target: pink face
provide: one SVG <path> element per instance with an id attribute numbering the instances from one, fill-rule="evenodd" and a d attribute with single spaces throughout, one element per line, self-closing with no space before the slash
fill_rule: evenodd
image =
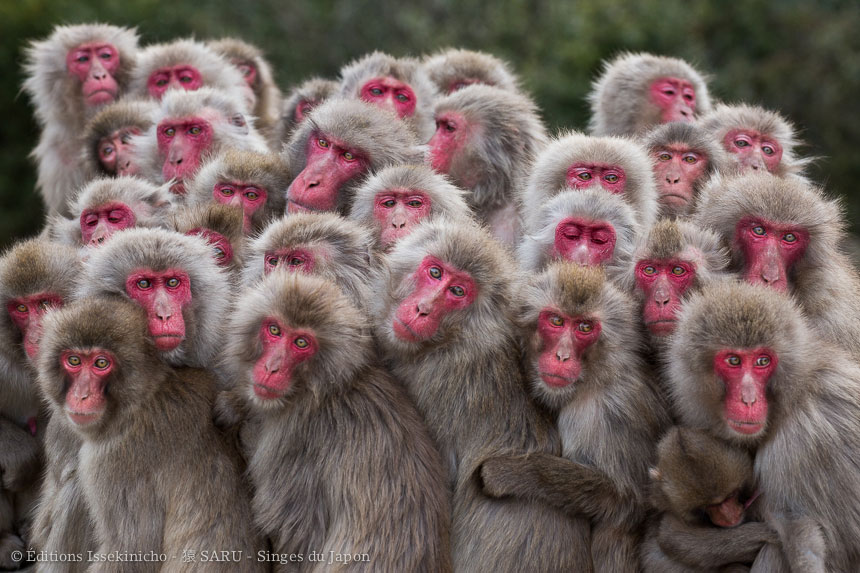
<path id="1" fill-rule="evenodd" d="M 744 257 L 744 279 L 755 284 L 763 284 L 785 293 L 789 288 L 788 275 L 794 264 L 803 256 L 810 240 L 809 233 L 799 226 L 774 222 L 748 217 L 738 222 L 735 233 L 735 245 L 742 250 Z"/>
<path id="2" fill-rule="evenodd" d="M 95 348 L 84 351 L 80 351 L 68 349 L 62 352 L 60 358 L 61 366 L 69 383 L 65 398 L 65 412 L 69 419 L 77 426 L 85 426 L 100 420 L 106 408 L 106 400 L 105 391 L 111 374 L 115 367 L 116 360 L 112 352 L 99 348 Z"/>
<path id="3" fill-rule="evenodd" d="M 261 186 L 239 182 L 222 182 L 215 185 L 213 191 L 214 200 L 218 203 L 239 206 L 243 209 L 243 231 L 246 235 L 252 231 L 252 218 L 255 213 L 263 209 L 267 200 L 267 190 Z"/>
<path id="4" fill-rule="evenodd" d="M 745 508 L 738 498 L 738 493 L 735 492 L 719 503 L 706 506 L 705 511 L 709 517 L 710 521 L 716 526 L 725 528 L 737 526 L 742 522 L 745 514 Z"/>
<path id="5" fill-rule="evenodd" d="M 256 66 L 253 62 L 245 60 L 233 60 L 234 65 L 238 68 L 248 86 L 253 88 L 257 80 L 258 71 Z"/>
<path id="6" fill-rule="evenodd" d="M 677 322 L 677 315 L 681 308 L 683 296 L 693 283 L 696 271 L 695 265 L 691 262 L 677 259 L 661 260 L 645 260 L 638 261 L 635 270 L 636 287 L 645 295 L 642 318 L 645 325 L 654 336 L 665 336 L 674 332 Z"/>
<path id="7" fill-rule="evenodd" d="M 24 349 L 31 361 L 36 359 L 43 330 L 42 325 L 45 314 L 51 309 L 62 307 L 63 299 L 58 295 L 50 293 L 39 293 L 23 297 L 14 298 L 8 301 L 6 306 L 8 314 L 13 322 L 22 333 Z"/>
<path id="8" fill-rule="evenodd" d="M 416 108 L 416 98 L 413 90 L 409 85 L 391 77 L 379 77 L 365 83 L 360 92 L 360 98 L 365 101 L 393 111 L 401 118 L 413 116 Z"/>
<path id="9" fill-rule="evenodd" d="M 317 256 L 311 249 L 303 247 L 295 247 L 270 251 L 265 254 L 264 273 L 267 275 L 272 272 L 275 268 L 283 267 L 290 271 L 300 271 L 307 274 L 313 273 L 317 260 Z"/>
<path id="10" fill-rule="evenodd" d="M 702 153 L 693 150 L 683 144 L 673 144 L 657 150 L 652 154 L 655 160 L 654 171 L 660 196 L 659 200 L 661 204 L 674 209 L 686 209 L 692 202 L 697 182 L 706 174 L 709 162 L 707 156 Z"/>
<path id="11" fill-rule="evenodd" d="M 346 183 L 366 172 L 368 168 L 368 162 L 359 151 L 337 140 L 318 133 L 310 136 L 307 146 L 307 164 L 287 189 L 288 213 L 311 211 L 333 211 L 337 208 L 339 192 Z"/>
<path id="12" fill-rule="evenodd" d="M 727 133 L 723 141 L 724 148 L 734 155 L 742 171 L 751 170 L 766 170 L 772 173 L 777 170 L 783 153 L 782 147 L 776 139 L 767 134 L 762 134 L 754 130 L 736 129 Z"/>
<path id="13" fill-rule="evenodd" d="M 660 109 L 661 122 L 666 123 L 675 121 L 686 122 L 691 122 L 695 120 L 696 98 L 695 90 L 691 82 L 678 78 L 666 77 L 655 80 L 651 85 L 649 90 L 652 102 Z"/>
<path id="14" fill-rule="evenodd" d="M 81 91 L 85 104 L 89 106 L 98 106 L 113 102 L 117 97 L 119 88 L 115 77 L 120 65 L 120 59 L 119 52 L 112 44 L 95 42 L 82 44 L 67 53 L 66 62 L 68 73 L 78 78 L 82 83 Z"/>
<path id="15" fill-rule="evenodd" d="M 447 92 L 449 95 L 470 85 L 481 84 L 486 83 L 476 78 L 458 78 L 451 82 L 448 88 Z"/>
<path id="16" fill-rule="evenodd" d="M 778 363 L 777 355 L 771 350 L 764 347 L 756 349 L 732 349 L 719 351 L 714 358 L 714 373 L 725 384 L 724 413 L 726 422 L 730 429 L 740 434 L 751 435 L 759 433 L 766 425 L 768 410 L 766 391 L 767 383 Z"/>
<path id="17" fill-rule="evenodd" d="M 414 275 L 416 286 L 414 292 L 403 301 L 397 309 L 393 323 L 394 334 L 400 339 L 407 342 L 416 342 L 428 339 L 436 333 L 443 318 L 451 312 L 467 308 L 474 300 L 477 293 L 477 287 L 469 273 L 455 268 L 432 256 L 425 256 Z"/>
<path id="18" fill-rule="evenodd" d="M 450 174 L 454 158 L 463 150 L 470 139 L 472 129 L 462 114 L 448 111 L 436 117 L 436 130 L 429 142 L 429 159 L 431 167 L 439 173 Z"/>
<path id="19" fill-rule="evenodd" d="M 613 256 L 616 239 L 616 234 L 612 225 L 604 221 L 594 221 L 576 217 L 568 217 L 560 222 L 556 227 L 553 257 L 575 262 L 582 265 L 593 266 L 600 265 L 610 260 Z"/>
<path id="20" fill-rule="evenodd" d="M 622 195 L 625 189 L 626 179 L 624 170 L 620 166 L 586 162 L 576 162 L 568 168 L 566 180 L 568 186 L 577 190 L 586 189 L 596 184 L 611 193 Z"/>
<path id="21" fill-rule="evenodd" d="M 156 272 L 148 269 L 144 269 L 130 274 L 126 282 L 126 291 L 129 297 L 139 303 L 147 312 L 149 333 L 153 338 L 158 349 L 164 351 L 169 351 L 178 347 L 185 340 L 186 330 L 183 312 L 191 303 L 192 297 L 190 280 L 187 273 L 178 269 Z"/>
<path id="22" fill-rule="evenodd" d="M 196 172 L 200 165 L 203 153 L 209 149 L 213 140 L 213 132 L 211 124 L 200 116 L 183 119 L 165 119 L 157 127 L 157 139 L 159 151 L 164 160 L 162 175 L 165 182 L 175 178 L 180 183 L 171 187 L 171 191 L 178 194 L 185 194 L 183 181 Z"/>
<path id="23" fill-rule="evenodd" d="M 430 214 L 431 210 L 431 202 L 428 196 L 421 191 L 404 189 L 396 189 L 378 192 L 374 198 L 373 215 L 381 230 L 381 242 L 384 248 L 388 248 L 396 242 L 410 233 L 418 222 Z"/>
<path id="24" fill-rule="evenodd" d="M 128 228 L 134 227 L 136 220 L 134 212 L 125 203 L 115 202 L 96 207 L 85 209 L 80 215 L 80 225 L 83 245 L 90 246 L 98 246 L 105 242 L 116 232 Z"/>
<path id="25" fill-rule="evenodd" d="M 307 329 L 291 329 L 274 317 L 267 317 L 262 323 L 259 334 L 262 347 L 262 354 L 257 360 L 252 370 L 253 390 L 258 397 L 265 400 L 283 397 L 289 391 L 294 369 L 297 365 L 311 358 L 319 349 L 314 333 Z"/>
<path id="26" fill-rule="evenodd" d="M 551 308 L 544 308 L 538 318 L 537 332 L 541 342 L 537 364 L 540 377 L 546 385 L 553 388 L 564 387 L 576 382 L 581 372 L 581 362 L 584 351 L 599 339 L 601 328 L 600 322 L 594 318 L 580 317 L 572 317 Z"/>
<path id="27" fill-rule="evenodd" d="M 213 247 L 213 257 L 218 265 L 224 267 L 229 265 L 233 258 L 233 250 L 230 241 L 223 235 L 212 230 L 203 228 L 195 228 L 186 232 L 185 235 L 194 236 L 199 236 L 203 238 Z"/>
<path id="28" fill-rule="evenodd" d="M 171 66 L 158 69 L 149 76 L 147 83 L 147 88 L 150 95 L 157 100 L 161 100 L 165 92 L 170 88 L 176 88 L 188 91 L 194 91 L 203 86 L 203 82 L 201 74 L 195 67 L 185 64 Z"/>
<path id="29" fill-rule="evenodd" d="M 100 140 L 97 146 L 99 163 L 105 172 L 112 175 L 136 175 L 141 171 L 132 152 L 131 137 L 141 133 L 140 128 L 128 127 L 116 131 Z"/>
<path id="30" fill-rule="evenodd" d="M 294 113 L 294 120 L 297 124 L 303 121 L 305 117 L 309 114 L 311 110 L 315 108 L 321 102 L 313 100 L 301 100 L 296 107 Z"/>

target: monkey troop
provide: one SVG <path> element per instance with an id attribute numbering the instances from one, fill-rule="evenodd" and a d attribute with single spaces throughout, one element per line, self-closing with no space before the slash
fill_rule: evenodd
<path id="1" fill-rule="evenodd" d="M 12 245 L 0 258 L 0 570 L 34 566 L 36 571 L 648 571 L 854 571 L 860 568 L 860 280 L 844 248 L 846 223 L 839 203 L 805 176 L 792 125 L 778 113 L 758 107 L 714 102 L 704 75 L 682 59 L 625 53 L 595 71 L 588 128 L 548 134 L 538 107 L 508 62 L 481 52 L 450 48 L 414 59 L 375 52 L 345 63 L 338 78 L 314 77 L 282 91 L 261 49 L 238 39 L 178 40 L 139 48 L 135 30 L 94 24 L 63 26 L 26 49 L 24 90 L 31 98 L 42 135 L 33 154 L 48 218 L 40 236 Z M 58 566 L 51 555 L 83 556 Z M 107 556 L 138 560 L 119 568 Z"/>

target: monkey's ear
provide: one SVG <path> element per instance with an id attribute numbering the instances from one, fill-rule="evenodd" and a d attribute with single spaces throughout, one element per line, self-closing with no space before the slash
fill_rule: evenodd
<path id="1" fill-rule="evenodd" d="M 649 468 L 649 475 L 653 481 L 661 481 L 662 479 L 662 475 L 658 468 L 652 467 L 653 468 Z"/>
<path id="2" fill-rule="evenodd" d="M 236 127 L 241 128 L 241 133 L 246 136 L 249 132 L 249 128 L 246 120 L 243 114 L 238 113 L 229 118 L 229 123 Z"/>

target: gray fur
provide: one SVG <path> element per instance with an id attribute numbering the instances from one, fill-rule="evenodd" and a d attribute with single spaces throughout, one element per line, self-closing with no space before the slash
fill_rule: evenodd
<path id="1" fill-rule="evenodd" d="M 81 160 L 89 164 L 95 174 L 102 175 L 109 175 L 104 170 L 99 161 L 98 145 L 101 139 L 108 137 L 118 130 L 134 127 L 143 132 L 151 127 L 157 104 L 151 100 L 123 99 L 105 107 L 87 123 L 84 135 L 82 156 Z"/>
<path id="2" fill-rule="evenodd" d="M 274 145 L 281 146 L 288 143 L 297 126 L 296 111 L 302 103 L 308 103 L 315 107 L 336 93 L 341 85 L 337 82 L 319 77 L 312 77 L 291 89 L 282 106 L 280 120 L 277 127 Z"/>
<path id="3" fill-rule="evenodd" d="M 226 266 L 232 278 L 237 279 L 239 272 L 244 264 L 247 240 L 243 232 L 243 216 L 240 207 L 211 203 L 205 203 L 197 205 L 181 207 L 174 210 L 171 214 L 169 227 L 180 234 L 189 234 L 190 231 L 207 230 L 220 234 L 228 241 L 233 252 L 233 258 Z M 238 279 L 233 282 L 238 284 Z"/>
<path id="4" fill-rule="evenodd" d="M 459 82 L 469 80 L 514 92 L 520 91 L 519 81 L 508 62 L 489 54 L 483 52 L 461 49 L 447 48 L 425 57 L 422 64 L 425 71 L 436 87 L 437 92 L 441 94 L 450 94 L 453 90 L 453 86 Z"/>

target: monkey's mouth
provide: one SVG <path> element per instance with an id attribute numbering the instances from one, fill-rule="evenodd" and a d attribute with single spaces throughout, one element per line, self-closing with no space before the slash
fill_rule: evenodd
<path id="1" fill-rule="evenodd" d="M 412 328 L 399 318 L 396 317 L 394 323 L 393 327 L 395 335 L 399 339 L 410 342 L 417 342 L 423 339 L 423 337 L 419 336 Z"/>
<path id="2" fill-rule="evenodd" d="M 669 319 L 660 319 L 646 323 L 646 326 L 652 334 L 661 336 L 671 334 L 675 330 L 677 323 L 677 319 L 673 318 Z"/>
<path id="3" fill-rule="evenodd" d="M 90 412 L 78 412 L 66 409 L 66 412 L 69 419 L 77 426 L 87 426 L 99 420 L 103 413 L 102 409 Z"/>
<path id="4" fill-rule="evenodd" d="M 256 395 L 261 398 L 266 400 L 279 398 L 284 397 L 285 391 L 276 390 L 267 386 L 257 383 L 253 383 L 253 390 Z"/>
<path id="5" fill-rule="evenodd" d="M 675 193 L 667 192 L 669 193 L 661 193 L 661 200 L 668 199 L 680 200 L 685 203 L 689 202 L 690 198 L 686 195 Z"/>
<path id="6" fill-rule="evenodd" d="M 172 350 L 179 346 L 184 339 L 184 336 L 173 334 L 162 334 L 153 336 L 156 347 L 160 350 L 165 351 Z"/>
<path id="7" fill-rule="evenodd" d="M 765 424 L 763 421 L 748 421 L 736 420 L 727 418 L 726 420 L 729 426 L 735 431 L 743 434 L 750 435 L 756 434 L 764 428 Z"/>
<path id="8" fill-rule="evenodd" d="M 288 203 L 294 206 L 296 211 L 303 212 L 324 212 L 323 210 L 308 206 L 298 202 L 293 199 L 288 199 Z"/>
<path id="9" fill-rule="evenodd" d="M 565 387 L 575 383 L 579 379 L 575 377 L 570 377 L 548 372 L 541 371 L 539 373 L 543 381 L 550 387 Z"/>

